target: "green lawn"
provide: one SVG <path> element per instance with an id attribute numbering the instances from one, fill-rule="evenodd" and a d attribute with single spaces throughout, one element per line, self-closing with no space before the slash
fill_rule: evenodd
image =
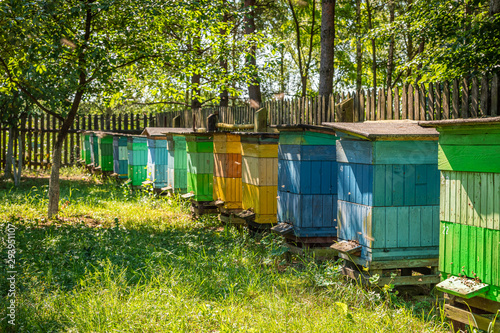
<path id="1" fill-rule="evenodd" d="M 65 170 L 62 185 L 60 220 L 50 221 L 44 219 L 46 206 L 47 174 L 30 174 L 19 189 L 8 182 L 0 183 L 0 224 L 2 235 L 0 247 L 3 258 L 7 257 L 6 228 L 8 222 L 16 226 L 17 292 L 16 329 L 20 332 L 309 332 L 446 332 L 449 324 L 443 323 L 441 312 L 429 303 L 412 303 L 376 290 L 367 290 L 345 280 L 339 273 L 338 262 L 319 263 L 294 257 L 291 263 L 285 260 L 284 248 L 279 239 L 272 235 L 251 236 L 245 231 L 221 227 L 216 218 L 204 218 L 195 222 L 190 220 L 186 204 L 179 201 L 152 197 L 146 193 L 132 194 L 124 187 L 111 182 L 101 182 L 94 178 L 78 176 L 79 169 Z M 14 331 L 6 316 L 8 283 L 5 260 L 0 267 L 0 331 Z"/>

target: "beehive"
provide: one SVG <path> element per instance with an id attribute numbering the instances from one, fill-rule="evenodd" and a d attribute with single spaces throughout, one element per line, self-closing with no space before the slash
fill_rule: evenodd
<path id="1" fill-rule="evenodd" d="M 213 187 L 214 191 L 213 195 L 215 200 L 220 200 L 224 202 L 223 208 L 229 210 L 237 210 L 242 208 L 242 186 L 241 171 L 242 167 L 241 144 L 240 136 L 226 132 L 214 133 L 213 139 L 214 145 L 214 183 Z"/>
<path id="2" fill-rule="evenodd" d="M 89 132 L 85 132 L 81 134 L 81 160 L 82 158 L 84 164 L 86 165 L 91 164 L 91 149 L 90 138 L 90 134 Z"/>
<path id="3" fill-rule="evenodd" d="M 408 259 L 429 259 L 438 257 L 439 233 L 439 172 L 437 168 L 437 144 L 438 134 L 435 130 L 420 128 L 416 122 L 408 121 L 385 121 L 383 122 L 348 123 L 324 123 L 335 129 L 340 138 L 337 142 L 338 182 L 338 239 L 358 242 L 361 248 L 360 259 L 368 264 L 373 261 Z"/>
<path id="4" fill-rule="evenodd" d="M 143 182 L 147 179 L 147 138 L 143 136 L 133 135 L 127 137 L 128 166 L 128 177 L 131 181 L 132 186 L 141 186 Z"/>
<path id="5" fill-rule="evenodd" d="M 186 140 L 184 135 L 176 134 L 168 134 L 167 137 L 168 161 L 168 186 L 171 186 L 175 192 L 182 193 L 186 193 L 187 189 L 187 161 L 186 144 Z"/>
<path id="6" fill-rule="evenodd" d="M 89 142 L 90 142 L 91 163 L 92 165 L 93 163 L 93 167 L 98 167 L 99 165 L 99 157 L 98 138 L 95 132 L 90 132 Z"/>
<path id="7" fill-rule="evenodd" d="M 147 178 L 153 182 L 153 188 L 161 188 L 167 186 L 168 182 L 168 157 L 166 131 L 170 128 L 149 127 L 144 129 L 141 134 L 147 137 L 148 154 L 147 169 Z"/>
<path id="8" fill-rule="evenodd" d="M 248 133 L 240 132 L 242 149 L 242 183 L 243 187 L 242 198 L 242 203 L 243 209 L 247 210 L 252 209 L 255 214 L 255 223 L 260 224 L 274 224 L 278 221 L 276 217 L 277 211 L 277 194 L 278 172 L 278 141 L 279 135 L 271 133 Z"/>
<path id="9" fill-rule="evenodd" d="M 500 303 L 500 117 L 493 118 L 423 122 L 422 125 L 436 127 L 440 134 L 438 156 L 439 167 L 441 171 L 440 188 L 441 195 L 440 206 L 440 240 L 439 267 L 444 280 L 449 276 L 465 276 L 471 279 L 477 278 L 486 285 L 478 296 Z M 464 295 L 466 299 L 472 295 Z"/>
<path id="10" fill-rule="evenodd" d="M 193 200 L 202 202 L 209 201 L 213 201 L 213 173 L 214 167 L 213 144 L 213 134 L 209 133 L 201 133 L 191 132 L 189 133 L 185 133 L 187 161 L 187 191 L 194 194 Z"/>
<path id="11" fill-rule="evenodd" d="M 104 132 L 98 132 L 96 133 L 98 140 L 98 156 L 99 166 L 103 172 L 112 172 L 114 167 L 113 156 L 113 137 L 111 134 Z"/>
<path id="12" fill-rule="evenodd" d="M 127 141 L 127 137 L 123 135 L 113 135 L 113 163 L 114 161 L 113 169 L 114 173 L 118 175 L 118 177 L 123 179 L 128 178 L 128 160 Z"/>
<path id="13" fill-rule="evenodd" d="M 278 154 L 278 221 L 291 224 L 296 237 L 337 237 L 337 176 L 336 145 L 337 137 L 334 131 L 330 128 L 306 125 L 291 126 L 287 125 L 277 126 L 280 131 Z"/>

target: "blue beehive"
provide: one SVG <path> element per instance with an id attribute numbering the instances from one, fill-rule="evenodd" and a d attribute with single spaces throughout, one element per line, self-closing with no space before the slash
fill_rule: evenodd
<path id="1" fill-rule="evenodd" d="M 119 178 L 126 179 L 128 176 L 128 158 L 127 141 L 127 137 L 124 135 L 120 135 L 116 134 L 113 138 L 113 161 L 114 163 L 113 168 L 113 172 L 118 175 Z"/>
<path id="2" fill-rule="evenodd" d="M 439 232 L 439 172 L 437 168 L 437 132 L 432 129 L 422 129 L 416 122 L 402 121 L 390 121 L 388 122 L 341 123 L 324 123 L 335 129 L 340 139 L 337 143 L 338 181 L 338 215 L 339 240 L 353 241 L 361 246 L 360 262 L 368 265 L 373 261 L 405 259 L 438 258 Z"/>
<path id="3" fill-rule="evenodd" d="M 336 219 L 337 203 L 337 178 L 336 145 L 337 137 L 332 129 L 318 126 L 302 125 L 292 126 L 284 125 L 278 127 L 280 131 L 278 154 L 278 222 L 292 224 L 295 237 L 327 237 L 332 238 L 337 236 L 337 223 Z"/>

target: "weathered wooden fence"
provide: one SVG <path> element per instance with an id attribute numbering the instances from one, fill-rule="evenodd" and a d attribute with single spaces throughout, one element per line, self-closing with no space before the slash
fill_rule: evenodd
<path id="1" fill-rule="evenodd" d="M 110 116 L 98 115 L 77 116 L 67 138 L 64 142 L 62 160 L 62 165 L 73 165 L 80 157 L 80 137 L 77 133 L 82 130 L 93 130 L 116 131 L 127 133 L 137 133 L 147 126 L 156 126 L 158 117 L 133 114 L 126 114 L 124 115 L 114 115 Z M 20 135 L 24 135 L 25 145 L 22 156 L 24 166 L 33 169 L 48 168 L 51 162 L 53 146 L 61 124 L 57 120 L 55 117 L 48 115 L 42 115 L 38 117 L 29 116 L 26 122 L 26 127 L 20 129 Z M 9 134 L 8 128 L 3 125 L 0 128 L 0 167 L 4 168 L 6 161 L 7 149 Z M 14 150 L 14 155 L 18 160 L 18 144 L 16 141 L 13 146 Z"/>
<path id="2" fill-rule="evenodd" d="M 268 101 L 262 105 L 269 111 L 269 124 L 318 124 L 339 121 L 339 103 L 352 99 L 354 121 L 399 119 L 430 120 L 500 116 L 500 107 L 498 99 L 499 89 L 499 74 L 479 78 L 465 79 L 426 85 L 406 85 L 392 89 L 364 90 L 353 92 L 336 93 L 326 97 L 313 97 Z M 207 117 L 211 114 L 218 114 L 219 122 L 234 124 L 247 124 L 253 122 L 255 110 L 249 106 L 219 107 L 161 113 L 155 116 L 136 115 L 132 114 L 105 116 L 78 116 L 65 143 L 63 154 L 63 165 L 70 165 L 80 158 L 80 141 L 76 133 L 81 130 L 138 131 L 148 126 L 169 127 L 173 126 L 175 117 L 179 116 L 182 127 L 207 128 Z M 52 146 L 59 124 L 55 118 L 46 115 L 38 118 L 28 118 L 27 127 L 21 130 L 26 140 L 26 148 L 23 155 L 26 166 L 33 168 L 49 167 L 52 154 Z M 8 136 L 7 128 L 2 127 L 0 131 L 0 165 L 4 167 L 7 148 Z M 15 148 L 17 157 L 17 144 Z"/>

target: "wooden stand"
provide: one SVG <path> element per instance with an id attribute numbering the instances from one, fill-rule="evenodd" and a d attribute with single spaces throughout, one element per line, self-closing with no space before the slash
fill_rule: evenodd
<path id="1" fill-rule="evenodd" d="M 237 218 L 243 220 L 247 226 L 250 231 L 254 233 L 260 233 L 265 231 L 269 231 L 272 227 L 276 225 L 275 223 L 259 223 L 255 222 L 255 213 L 250 210 L 245 210 L 240 213 L 236 215 Z"/>
<path id="2" fill-rule="evenodd" d="M 219 220 L 225 225 L 233 225 L 242 226 L 246 224 L 246 221 L 238 216 L 242 211 L 242 209 L 230 209 L 224 208 L 224 202 L 220 200 L 216 201 L 215 200 L 215 204 L 218 208 L 219 214 Z"/>
<path id="3" fill-rule="evenodd" d="M 415 259 L 401 260 L 383 261 L 367 262 L 354 255 L 343 252 L 339 252 L 339 257 L 344 259 L 344 266 L 341 272 L 346 276 L 361 282 L 363 285 L 371 285 L 370 278 L 378 274 L 379 278 L 375 284 L 382 287 L 385 285 L 403 286 L 414 285 L 433 285 L 439 283 L 440 277 L 438 266 L 438 259 Z"/>
<path id="4" fill-rule="evenodd" d="M 193 218 L 206 214 L 217 214 L 218 212 L 218 208 L 214 203 L 213 201 L 199 201 L 191 200 L 191 210 L 192 216 Z"/>
<path id="5" fill-rule="evenodd" d="M 498 313 L 500 310 L 500 303 L 496 302 L 480 297 L 474 297 L 467 299 L 445 293 L 445 305 L 444 310 L 445 316 L 451 320 L 453 324 L 453 330 L 456 331 L 460 329 L 465 331 L 467 327 L 474 327 L 488 332 L 492 332 L 496 333 L 500 332 L 500 319 Z M 495 324 L 492 323 L 494 319 Z"/>

